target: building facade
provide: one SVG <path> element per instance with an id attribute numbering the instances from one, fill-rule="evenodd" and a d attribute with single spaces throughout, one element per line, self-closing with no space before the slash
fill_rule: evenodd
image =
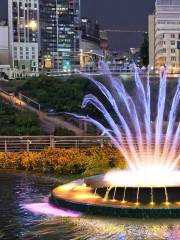
<path id="1" fill-rule="evenodd" d="M 109 40 L 107 31 L 103 30 L 100 30 L 100 46 L 103 51 L 105 56 L 108 54 L 109 48 Z"/>
<path id="2" fill-rule="evenodd" d="M 155 15 L 149 15 L 148 20 L 148 29 L 149 45 L 149 65 L 153 67 L 155 66 Z"/>
<path id="3" fill-rule="evenodd" d="M 87 18 L 82 18 L 81 21 L 81 32 L 82 30 L 81 39 L 81 49 L 85 50 L 86 52 L 94 50 L 100 50 L 100 33 L 99 24 L 96 22 L 94 22 Z"/>
<path id="4" fill-rule="evenodd" d="M 9 41 L 8 27 L 6 23 L 7 22 L 2 22 L 4 21 L 0 22 L 0 65 L 8 65 L 9 63 L 9 43 L 8 45 Z"/>
<path id="5" fill-rule="evenodd" d="M 77 65 L 79 65 L 79 58 L 77 52 L 79 52 L 80 46 L 80 32 L 79 28 L 80 22 L 80 0 L 40 0 L 40 10 L 39 14 L 40 18 L 40 54 L 42 57 L 42 68 L 48 69 L 53 69 L 56 71 L 71 71 Z"/>
<path id="6" fill-rule="evenodd" d="M 12 68 L 16 68 L 25 72 L 31 73 L 33 75 L 37 75 L 39 66 L 38 57 L 39 50 L 38 47 L 38 43 L 39 39 L 38 37 L 39 15 L 39 4 L 38 0 L 8 0 L 8 14 L 9 36 L 10 63 Z"/>
<path id="7" fill-rule="evenodd" d="M 180 0 L 156 0 L 155 8 L 154 23 L 154 47 L 153 45 L 153 37 L 150 33 L 151 38 L 150 41 L 150 60 L 154 59 L 154 66 L 157 71 L 161 66 L 166 65 L 168 68 L 170 73 L 175 73 L 180 71 Z M 153 17 L 150 18 L 151 23 L 150 32 L 153 28 Z M 153 54 L 153 47 L 155 49 Z"/>
<path id="8" fill-rule="evenodd" d="M 97 21 L 91 21 L 90 19 L 86 18 L 82 18 L 81 21 L 81 32 L 80 51 L 80 65 L 81 69 L 85 69 L 86 70 L 90 69 L 97 68 L 99 60 L 101 60 L 103 57 L 103 52 L 100 46 L 100 32 L 99 23 L 98 25 Z"/>

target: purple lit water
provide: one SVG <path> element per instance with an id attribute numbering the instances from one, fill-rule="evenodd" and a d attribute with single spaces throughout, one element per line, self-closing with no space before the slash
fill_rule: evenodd
<path id="1" fill-rule="evenodd" d="M 73 212 L 55 208 L 47 203 L 47 198 L 51 190 L 56 186 L 63 182 L 60 180 L 43 176 L 18 172 L 0 171 L 0 239 L 5 240 L 58 240 L 122 240 L 126 240 L 130 239 L 135 240 L 176 240 L 180 239 L 180 220 L 141 220 L 137 220 L 105 218 L 96 217 L 80 216 Z"/>
<path id="2" fill-rule="evenodd" d="M 22 208 L 26 209 L 31 212 L 35 214 L 41 214 L 50 216 L 59 217 L 80 217 L 81 215 L 81 213 L 75 212 L 70 210 L 62 209 L 55 207 L 49 203 L 47 202 L 42 202 L 40 203 L 36 203 L 24 204 L 23 203 Z"/>

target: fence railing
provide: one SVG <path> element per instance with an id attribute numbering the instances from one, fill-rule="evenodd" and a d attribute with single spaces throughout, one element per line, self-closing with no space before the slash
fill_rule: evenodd
<path id="1" fill-rule="evenodd" d="M 104 145 L 111 144 L 108 138 L 107 137 L 95 136 L 0 136 L 0 152 L 11 152 L 36 151 L 40 151 L 44 149 L 45 148 L 51 147 L 56 148 L 72 148 L 70 147 L 78 148 L 98 146 L 103 147 Z"/>
<path id="2" fill-rule="evenodd" d="M 96 146 L 103 147 L 108 145 L 109 146 L 113 147 L 114 144 L 112 142 L 108 137 L 100 136 L 55 136 L 51 135 L 49 136 L 0 136 L 0 152 L 15 152 L 32 151 L 30 152 L 37 151 L 41 151 L 46 148 L 50 147 L 55 148 L 75 148 L 92 147 Z M 126 136 L 123 136 L 121 140 L 123 145 L 128 144 L 126 145 L 133 144 L 138 150 L 138 142 L 136 138 L 137 137 L 132 138 L 130 143 L 130 139 L 128 141 Z M 162 146 L 164 146 L 165 139 L 163 137 L 161 141 Z M 152 148 L 155 144 L 155 140 L 156 139 L 152 140 Z M 146 146 L 146 140 L 144 137 L 143 145 Z M 176 149 L 178 152 L 180 151 L 179 144 Z"/>

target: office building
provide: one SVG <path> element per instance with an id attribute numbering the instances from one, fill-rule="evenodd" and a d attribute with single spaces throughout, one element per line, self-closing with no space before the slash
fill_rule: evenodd
<path id="1" fill-rule="evenodd" d="M 82 30 L 81 39 L 81 49 L 82 49 L 86 52 L 93 51 L 91 50 L 96 51 L 96 50 L 99 51 L 100 49 L 100 33 L 99 24 L 96 22 L 94 22 L 87 18 L 82 18 L 81 21 L 81 32 Z"/>
<path id="2" fill-rule="evenodd" d="M 39 14 L 40 18 L 40 54 L 42 58 L 42 69 L 52 69 L 56 71 L 70 71 L 78 65 L 79 65 L 79 58 L 78 54 L 80 46 L 80 32 L 79 28 L 80 22 L 80 0 L 40 0 L 40 10 Z"/>
<path id="3" fill-rule="evenodd" d="M 96 20 L 95 22 L 94 22 L 87 18 L 82 18 L 81 21 L 81 31 L 80 52 L 80 67 L 83 68 L 90 68 L 94 67 L 94 68 L 98 66 L 98 62 L 103 58 L 104 58 L 102 48 L 101 50 L 100 43 L 100 32 L 99 25 Z"/>
<path id="4" fill-rule="evenodd" d="M 155 63 L 155 15 L 149 15 L 148 20 L 148 29 L 149 45 L 149 65 L 153 67 L 154 69 Z"/>
<path id="5" fill-rule="evenodd" d="M 9 42 L 8 31 L 8 27 L 6 21 L 1 21 L 0 24 L 0 65 L 8 65 L 9 63 L 9 48 L 8 44 Z"/>
<path id="6" fill-rule="evenodd" d="M 109 42 L 108 35 L 107 31 L 103 30 L 100 30 L 100 46 L 103 51 L 103 52 L 105 56 L 108 54 L 109 48 Z"/>
<path id="7" fill-rule="evenodd" d="M 10 63 L 12 68 L 16 68 L 25 72 L 31 73 L 32 75 L 36 75 L 38 72 L 39 63 L 38 62 L 38 55 L 39 51 L 38 46 L 38 30 L 39 23 L 38 25 L 39 19 L 39 4 L 38 0 L 8 0 L 8 14 L 9 36 Z"/>
<path id="8" fill-rule="evenodd" d="M 155 12 L 154 16 L 149 16 L 149 34 L 150 46 L 149 50 L 150 56 L 150 63 L 154 64 L 155 70 L 159 70 L 161 66 L 166 65 L 170 73 L 175 73 L 180 71 L 180 0 L 156 0 L 155 8 Z M 154 33 L 153 31 L 154 28 Z"/>

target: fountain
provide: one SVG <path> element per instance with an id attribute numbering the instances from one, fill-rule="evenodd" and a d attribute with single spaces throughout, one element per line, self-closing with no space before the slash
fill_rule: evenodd
<path id="1" fill-rule="evenodd" d="M 102 73 L 109 81 L 109 87 L 102 83 L 87 75 L 88 79 L 96 86 L 111 107 L 113 114 L 109 113 L 106 106 L 94 94 L 89 94 L 85 96 L 81 107 L 83 108 L 90 104 L 97 108 L 102 114 L 106 120 L 108 127 L 88 116 L 71 115 L 79 119 L 90 123 L 97 127 L 121 153 L 128 164 L 128 169 L 124 170 L 113 170 L 104 175 L 95 176 L 72 182 L 69 184 L 61 186 L 53 190 L 50 199 L 51 202 L 59 206 L 92 214 L 97 214 L 118 216 L 125 217 L 144 217 L 148 218 L 161 217 L 180 217 L 180 173 L 178 164 L 180 159 L 179 148 L 180 142 L 180 124 L 177 120 L 177 115 L 180 99 L 180 79 L 177 86 L 168 115 L 168 119 L 164 127 L 164 121 L 167 86 L 167 73 L 162 70 L 160 74 L 159 91 L 157 103 L 157 107 L 153 106 L 156 113 L 156 120 L 152 122 L 151 90 L 149 73 L 148 71 L 146 84 L 142 82 L 137 69 L 134 64 L 136 98 L 129 94 L 120 80 L 113 77 L 105 63 L 101 62 Z"/>

